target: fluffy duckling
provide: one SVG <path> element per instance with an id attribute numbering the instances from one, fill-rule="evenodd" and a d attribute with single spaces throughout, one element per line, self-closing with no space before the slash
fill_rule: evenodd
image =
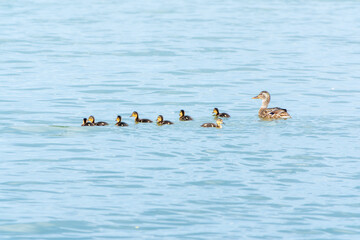
<path id="1" fill-rule="evenodd" d="M 219 108 L 214 108 L 213 112 L 215 117 L 219 117 L 228 118 L 230 117 L 230 115 L 226 113 L 220 113 L 218 109 Z"/>
<path id="2" fill-rule="evenodd" d="M 137 112 L 135 110 L 130 117 L 135 117 L 135 123 L 152 123 L 152 121 L 148 119 L 140 119 Z"/>
<path id="3" fill-rule="evenodd" d="M 94 124 L 90 122 L 88 122 L 87 118 L 83 118 L 83 124 L 80 126 L 94 126 Z"/>
<path id="4" fill-rule="evenodd" d="M 287 111 L 286 109 L 278 108 L 279 107 L 272 108 L 268 108 L 268 105 L 270 101 L 270 96 L 269 92 L 265 91 L 261 91 L 258 96 L 251 98 L 254 99 L 262 99 L 262 105 L 260 109 L 259 108 L 258 116 L 263 119 L 265 120 L 284 119 L 291 118 L 291 117 Z"/>
<path id="5" fill-rule="evenodd" d="M 157 117 L 157 124 L 160 125 L 169 125 L 173 124 L 173 122 L 165 120 L 164 122 L 163 117 L 164 116 L 160 115 Z"/>
<path id="6" fill-rule="evenodd" d="M 179 120 L 182 121 L 189 121 L 193 120 L 190 116 L 186 116 L 184 110 L 180 110 L 179 116 L 180 116 Z"/>
<path id="7" fill-rule="evenodd" d="M 116 119 L 116 124 L 114 125 L 123 127 L 125 126 L 128 126 L 128 124 L 124 122 L 121 122 L 122 119 L 120 115 L 118 115 Z"/>
<path id="8" fill-rule="evenodd" d="M 211 127 L 222 128 L 223 120 L 219 118 L 216 120 L 216 124 L 214 123 L 205 123 L 200 126 L 202 127 L 208 127 L 206 128 Z"/>
<path id="9" fill-rule="evenodd" d="M 89 119 L 89 123 L 90 122 L 96 126 L 103 126 L 110 125 L 108 123 L 104 122 L 95 122 L 95 118 L 93 116 L 89 116 L 88 121 Z"/>

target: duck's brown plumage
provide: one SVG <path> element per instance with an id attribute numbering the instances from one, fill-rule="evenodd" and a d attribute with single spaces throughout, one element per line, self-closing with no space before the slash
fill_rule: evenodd
<path id="1" fill-rule="evenodd" d="M 135 117 L 135 123 L 151 123 L 153 122 L 149 119 L 140 119 L 138 114 L 135 110 L 130 117 Z"/>
<path id="2" fill-rule="evenodd" d="M 259 108 L 258 116 L 263 119 L 266 120 L 284 119 L 291 118 L 290 114 L 288 113 L 286 109 L 278 108 L 279 107 L 272 108 L 268 108 L 268 105 L 270 101 L 270 95 L 267 91 L 263 91 L 257 96 L 252 98 L 255 99 L 262 99 L 262 105 L 260 109 Z"/>
<path id="3" fill-rule="evenodd" d="M 201 127 L 205 127 L 210 128 L 208 127 L 222 128 L 223 120 L 219 118 L 216 120 L 216 123 L 205 123 L 201 125 Z"/>
<path id="4" fill-rule="evenodd" d="M 179 117 L 180 115 L 179 120 L 182 121 L 189 121 L 193 120 L 190 116 L 186 116 L 185 113 L 185 111 L 184 110 L 180 110 Z"/>

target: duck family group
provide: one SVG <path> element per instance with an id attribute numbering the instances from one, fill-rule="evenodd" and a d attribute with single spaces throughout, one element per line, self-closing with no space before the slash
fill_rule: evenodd
<path id="1" fill-rule="evenodd" d="M 291 118 L 286 109 L 276 107 L 274 108 L 267 108 L 270 101 L 270 95 L 268 91 L 263 91 L 252 99 L 262 99 L 262 104 L 258 113 L 258 114 L 261 119 L 267 120 L 284 119 Z M 217 118 L 216 123 L 205 123 L 200 126 L 203 127 L 209 127 L 222 128 L 223 120 L 220 118 L 228 118 L 231 116 L 226 113 L 220 113 L 218 108 L 214 108 L 213 112 L 215 117 Z M 84 117 L 82 126 L 104 126 L 109 124 L 105 122 L 95 122 L 95 118 L 91 115 L 88 119 Z M 140 119 L 138 114 L 135 110 L 130 117 L 135 117 L 135 123 L 152 123 L 151 119 Z M 170 125 L 174 123 L 164 119 L 162 115 L 159 115 L 156 121 L 158 125 Z M 180 115 L 179 121 L 189 121 L 194 120 L 189 116 L 185 115 L 185 111 L 180 109 L 179 117 Z M 127 123 L 120 121 L 122 120 L 121 116 L 117 116 L 116 123 L 115 125 L 123 127 L 128 125 Z"/>

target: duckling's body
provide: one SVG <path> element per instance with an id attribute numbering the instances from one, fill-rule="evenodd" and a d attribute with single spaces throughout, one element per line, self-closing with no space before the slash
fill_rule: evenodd
<path id="1" fill-rule="evenodd" d="M 128 124 L 124 122 L 121 122 L 122 119 L 120 115 L 118 115 L 116 121 L 118 122 L 114 125 L 122 127 L 127 126 L 128 126 Z"/>
<path id="2" fill-rule="evenodd" d="M 160 125 L 170 125 L 174 123 L 172 122 L 167 120 L 163 120 L 163 116 L 161 115 L 159 115 L 157 119 L 157 124 Z"/>
<path id="3" fill-rule="evenodd" d="M 268 108 L 268 105 L 270 101 L 270 95 L 267 91 L 263 91 L 257 96 L 252 98 L 255 99 L 262 99 L 262 105 L 260 109 L 259 108 L 258 116 L 262 119 L 267 120 L 284 119 L 291 118 L 291 117 L 287 111 L 286 109 L 278 108 L 279 107 L 272 108 Z"/>
<path id="4" fill-rule="evenodd" d="M 213 112 L 215 117 L 230 118 L 230 115 L 226 113 L 220 113 L 218 109 L 219 108 L 214 108 Z"/>
<path id="5" fill-rule="evenodd" d="M 135 123 L 150 123 L 154 122 L 149 119 L 140 119 L 138 116 L 138 114 L 135 110 L 130 117 L 135 117 Z"/>
<path id="6" fill-rule="evenodd" d="M 80 126 L 94 126 L 94 124 L 90 122 L 88 122 L 87 118 L 83 118 L 83 124 Z"/>
<path id="7" fill-rule="evenodd" d="M 180 116 L 179 120 L 182 121 L 189 121 L 193 120 L 190 116 L 186 116 L 184 110 L 180 110 L 179 116 Z"/>
<path id="8" fill-rule="evenodd" d="M 93 116 L 89 116 L 88 121 L 89 119 L 89 123 L 90 122 L 96 126 L 103 126 L 110 125 L 108 123 L 104 122 L 95 122 L 95 118 Z"/>
<path id="9" fill-rule="evenodd" d="M 218 128 L 222 128 L 223 120 L 219 118 L 216 120 L 216 123 L 205 123 L 201 125 L 201 127 L 205 127 L 208 128 L 213 127 Z"/>

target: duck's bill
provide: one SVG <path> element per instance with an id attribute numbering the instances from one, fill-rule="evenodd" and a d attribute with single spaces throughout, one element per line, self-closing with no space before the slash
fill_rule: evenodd
<path id="1" fill-rule="evenodd" d="M 254 96 L 256 97 L 252 97 L 252 99 L 259 99 L 259 96 Z"/>

